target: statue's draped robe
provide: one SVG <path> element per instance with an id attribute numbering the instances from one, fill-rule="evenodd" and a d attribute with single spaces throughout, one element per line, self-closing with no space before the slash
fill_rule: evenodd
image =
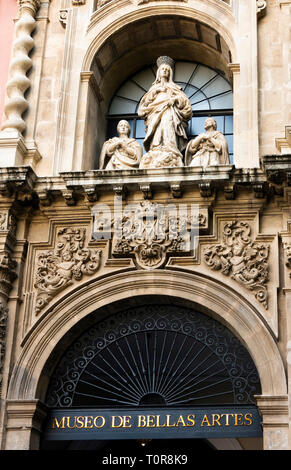
<path id="1" fill-rule="evenodd" d="M 214 131 L 211 135 L 214 145 L 208 140 L 201 143 L 199 136 L 189 142 L 186 149 L 185 156 L 185 164 L 191 166 L 200 166 L 205 167 L 225 164 L 229 164 L 228 145 L 227 141 L 225 137 L 222 133 L 218 131 Z"/>
<path id="2" fill-rule="evenodd" d="M 138 168 L 142 155 L 142 148 L 138 142 L 134 139 L 128 139 L 126 142 L 126 149 L 120 148 L 116 148 L 114 151 L 110 151 L 110 147 L 115 143 L 117 144 L 123 141 L 120 137 L 114 137 L 104 143 L 101 153 L 100 158 L 100 168 L 102 169 L 108 160 L 108 162 L 105 168 L 106 170 L 127 169 Z M 134 154 L 134 158 L 131 157 L 132 153 Z"/>
<path id="3" fill-rule="evenodd" d="M 181 88 L 172 82 L 163 84 L 153 84 L 149 91 L 143 97 L 140 103 L 138 111 L 139 116 L 144 117 L 146 128 L 146 134 L 144 142 L 144 147 L 146 151 L 156 148 L 161 148 L 178 152 L 183 150 L 187 144 L 187 139 L 186 130 L 188 121 L 192 115 L 192 108 L 189 100 Z M 176 99 L 175 104 L 170 104 L 172 99 Z"/>

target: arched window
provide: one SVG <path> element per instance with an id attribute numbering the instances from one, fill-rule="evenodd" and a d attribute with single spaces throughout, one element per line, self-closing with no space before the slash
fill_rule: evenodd
<path id="1" fill-rule="evenodd" d="M 175 62 L 174 80 L 184 91 L 189 98 L 192 105 L 193 116 L 188 126 L 187 132 L 189 140 L 197 136 L 199 133 L 204 132 L 204 122 L 207 116 L 213 116 L 217 122 L 217 127 L 225 136 L 228 142 L 230 161 L 233 162 L 233 96 L 231 86 L 221 73 L 204 65 L 197 63 L 181 61 Z M 145 135 L 145 130 L 144 121 L 138 117 L 137 113 L 140 100 L 144 94 L 148 91 L 155 79 L 156 75 L 156 65 L 145 69 L 135 74 L 122 85 L 117 91 L 110 104 L 107 119 L 108 119 L 107 138 L 109 138 L 117 135 L 116 127 L 119 119 L 127 119 L 131 126 L 131 137 L 134 137 L 142 146 Z"/>

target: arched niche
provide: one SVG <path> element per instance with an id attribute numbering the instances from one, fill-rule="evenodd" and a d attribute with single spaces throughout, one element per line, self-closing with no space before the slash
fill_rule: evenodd
<path id="1" fill-rule="evenodd" d="M 212 26 L 192 17 L 178 11 L 173 14 L 159 13 L 132 21 L 128 18 L 128 23 L 117 28 L 102 41 L 96 38 L 91 45 L 84 60 L 83 69 L 89 72 L 81 72 L 81 83 L 78 114 L 78 131 L 76 139 L 74 164 L 75 168 L 85 170 L 98 168 L 98 159 L 102 145 L 106 138 L 106 131 L 107 127 L 106 116 L 112 97 L 121 84 L 132 75 L 148 66 L 152 66 L 160 55 L 169 55 L 176 61 L 198 62 L 217 71 L 231 83 L 232 75 L 228 66 L 232 62 L 233 50 L 220 32 Z M 86 107 L 83 102 L 88 102 Z"/>

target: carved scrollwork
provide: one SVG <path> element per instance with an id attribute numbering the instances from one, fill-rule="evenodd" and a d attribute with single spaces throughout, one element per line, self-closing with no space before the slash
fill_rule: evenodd
<path id="1" fill-rule="evenodd" d="M 220 270 L 225 275 L 230 277 L 248 289 L 254 291 L 256 299 L 263 304 L 267 310 L 268 304 L 267 283 L 269 275 L 269 270 L 267 261 L 269 254 L 269 245 L 258 243 L 251 239 L 251 229 L 248 223 L 240 221 L 232 221 L 225 224 L 223 232 L 223 243 L 209 246 L 204 250 L 204 259 L 207 265 L 212 269 L 217 271 Z"/>
<path id="2" fill-rule="evenodd" d="M 155 269 L 163 266 L 169 254 L 184 254 L 191 250 L 191 236 L 195 227 L 197 228 L 206 224 L 206 216 L 203 214 L 197 214 L 193 215 L 172 213 L 167 211 L 163 212 L 163 207 L 159 213 L 159 207 L 149 201 L 145 201 L 140 204 L 140 211 L 125 214 L 119 222 L 118 231 L 122 235 L 117 237 L 115 232 L 112 243 L 112 254 L 116 256 L 133 256 L 138 266 L 144 269 Z M 116 226 L 116 220 L 114 224 Z"/>
<path id="3" fill-rule="evenodd" d="M 53 297 L 62 290 L 73 283 L 82 279 L 84 275 L 93 275 L 99 269 L 101 260 L 101 250 L 91 250 L 85 247 L 86 230 L 82 228 L 63 228 L 58 231 L 58 242 L 55 250 L 51 251 L 45 251 L 38 256 L 35 284 L 34 285 L 37 289 L 36 308 L 37 313 L 48 304 Z"/>

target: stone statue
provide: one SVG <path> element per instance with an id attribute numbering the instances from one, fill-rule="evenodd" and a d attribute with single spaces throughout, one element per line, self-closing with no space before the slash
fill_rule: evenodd
<path id="1" fill-rule="evenodd" d="M 101 151 L 100 160 L 100 169 L 103 169 L 106 163 L 105 170 L 117 170 L 138 168 L 139 166 L 142 155 L 142 146 L 134 139 L 129 137 L 131 129 L 129 123 L 125 120 L 120 120 L 117 126 L 118 137 L 113 137 L 104 143 Z"/>
<path id="2" fill-rule="evenodd" d="M 181 152 L 186 147 L 187 143 L 186 129 L 192 114 L 191 104 L 188 98 L 181 88 L 173 82 L 173 60 L 168 57 L 160 57 L 157 61 L 158 68 L 157 72 L 156 79 L 149 90 L 141 100 L 138 111 L 138 115 L 144 119 L 146 128 L 146 134 L 144 142 L 144 147 L 147 152 L 142 158 L 140 168 L 149 168 L 174 167 L 183 166 L 182 156 Z"/>
<path id="3" fill-rule="evenodd" d="M 211 116 L 205 120 L 204 125 L 206 132 L 200 134 L 189 142 L 186 149 L 185 158 L 185 164 L 188 166 L 200 166 L 204 167 L 216 165 L 229 164 L 228 145 L 226 138 L 221 132 L 217 131 L 217 123 Z"/>

